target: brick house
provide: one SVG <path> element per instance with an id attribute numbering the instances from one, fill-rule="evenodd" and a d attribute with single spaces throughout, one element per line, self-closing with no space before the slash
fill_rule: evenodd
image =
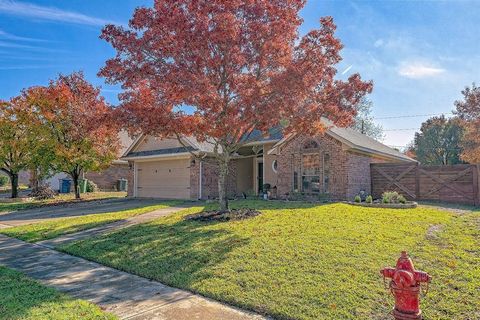
<path id="1" fill-rule="evenodd" d="M 370 163 L 379 162 L 414 162 L 416 161 L 395 150 L 351 129 L 331 126 L 325 134 L 314 137 L 299 135 L 282 136 L 280 130 L 272 130 L 267 138 L 256 132 L 251 135 L 248 142 L 239 150 L 230 164 L 227 188 L 229 196 L 238 197 L 244 194 L 260 194 L 263 184 L 270 184 L 272 195 L 278 198 L 285 198 L 290 195 L 298 193 L 338 200 L 351 199 L 361 191 L 370 192 Z M 217 197 L 217 173 L 216 166 L 209 156 L 212 151 L 212 145 L 206 142 L 200 143 L 190 137 L 184 137 L 181 142 L 174 138 L 160 139 L 152 136 L 142 135 L 136 139 L 126 151 L 122 159 L 129 162 L 132 172 L 133 180 L 129 188 L 129 196 L 140 197 L 191 199 L 209 199 Z"/>

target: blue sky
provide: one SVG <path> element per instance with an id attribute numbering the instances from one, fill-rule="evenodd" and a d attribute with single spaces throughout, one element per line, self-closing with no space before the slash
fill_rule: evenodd
<path id="1" fill-rule="evenodd" d="M 480 1 L 455 0 L 447 1 L 331 1 L 309 0 L 302 13 L 304 23 L 301 28 L 302 33 L 318 26 L 320 16 L 332 15 L 338 27 L 338 34 L 345 46 L 342 55 L 345 59 L 338 65 L 339 77 L 345 77 L 357 71 L 366 79 L 373 79 L 375 87 L 371 97 L 374 104 L 373 114 L 386 130 L 385 144 L 402 147 L 412 140 L 414 132 L 427 117 L 407 117 L 413 115 L 449 113 L 453 108 L 453 101 L 460 98 L 460 90 L 473 82 L 480 83 Z M 82 69 L 90 82 L 103 87 L 103 93 L 110 103 L 116 103 L 117 88 L 106 85 L 96 74 L 107 58 L 115 54 L 108 44 L 98 38 L 102 26 L 106 23 L 126 24 L 136 6 L 151 5 L 152 1 L 136 0 L 64 0 L 26 1 L 0 0 L 0 98 L 6 99 L 17 94 L 21 89 L 29 86 L 46 84 L 59 73 L 68 73 Z"/>

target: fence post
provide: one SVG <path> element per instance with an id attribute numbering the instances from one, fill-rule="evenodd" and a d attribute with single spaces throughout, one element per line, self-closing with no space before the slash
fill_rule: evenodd
<path id="1" fill-rule="evenodd" d="M 416 185 L 415 186 L 415 190 L 416 200 L 419 201 L 420 199 L 420 189 L 421 191 L 420 184 L 420 165 L 417 161 L 415 172 L 415 181 Z"/>
<path id="2" fill-rule="evenodd" d="M 473 187 L 474 201 L 474 205 L 476 206 L 480 206 L 480 183 L 479 179 L 480 169 L 480 165 L 478 164 L 476 165 L 472 165 L 473 177 Z"/>

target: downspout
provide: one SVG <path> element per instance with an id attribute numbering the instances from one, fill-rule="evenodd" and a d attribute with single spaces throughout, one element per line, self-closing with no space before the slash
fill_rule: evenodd
<path id="1" fill-rule="evenodd" d="M 198 198 L 199 200 L 202 199 L 202 187 L 203 181 L 202 183 L 203 169 L 203 162 L 204 161 L 200 160 L 199 169 L 199 196 Z"/>

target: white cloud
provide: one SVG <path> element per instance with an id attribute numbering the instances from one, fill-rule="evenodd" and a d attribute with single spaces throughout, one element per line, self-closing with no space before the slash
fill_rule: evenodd
<path id="1" fill-rule="evenodd" d="M 52 7 L 47 7 L 25 2 L 21 2 L 10 0 L 0 0 L 0 12 L 18 16 L 30 17 L 38 19 L 70 23 L 95 26 L 102 26 L 109 23 L 113 23 L 114 22 L 103 19 L 89 16 L 79 13 L 71 11 L 68 11 Z"/>
<path id="2" fill-rule="evenodd" d="M 33 38 L 17 36 L 6 32 L 1 29 L 0 30 L 0 38 L 16 41 L 27 41 L 40 42 L 44 42 L 47 40 Z"/>
<path id="3" fill-rule="evenodd" d="M 398 68 L 398 74 L 404 77 L 415 79 L 419 79 L 423 78 L 434 77 L 444 73 L 446 70 L 442 68 L 433 66 L 430 64 L 419 62 L 405 62 Z"/>

